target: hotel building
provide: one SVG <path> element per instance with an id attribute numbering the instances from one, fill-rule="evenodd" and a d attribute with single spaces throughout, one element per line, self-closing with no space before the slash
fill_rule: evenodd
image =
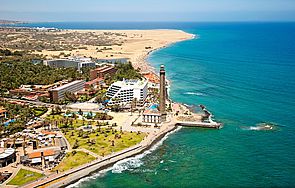
<path id="1" fill-rule="evenodd" d="M 103 78 L 103 80 L 108 73 L 111 76 L 115 74 L 117 70 L 116 70 L 114 66 L 110 65 L 107 65 L 100 67 L 90 71 L 90 80 L 93 80 L 97 78 Z"/>
<path id="2" fill-rule="evenodd" d="M 148 90 L 148 81 L 146 80 L 124 80 L 122 81 L 118 81 L 114 83 L 108 88 L 106 96 L 110 98 L 109 102 L 108 103 L 109 105 L 120 104 L 126 104 L 131 103 L 136 97 L 138 104 L 143 104 L 147 96 Z"/>
<path id="3" fill-rule="evenodd" d="M 96 66 L 94 62 L 90 60 L 92 59 L 90 58 L 72 57 L 71 57 L 67 59 L 57 59 L 44 61 L 44 64 L 53 67 L 60 68 L 64 67 L 65 68 L 73 67 L 79 70 L 79 71 L 84 67 L 94 67 Z"/>
<path id="4" fill-rule="evenodd" d="M 64 98 L 64 94 L 67 92 L 75 93 L 83 89 L 84 87 L 85 81 L 83 80 L 77 80 L 72 82 L 61 86 L 50 90 L 49 93 L 50 93 L 50 97 L 51 101 L 56 102 L 60 101 L 59 100 Z"/>

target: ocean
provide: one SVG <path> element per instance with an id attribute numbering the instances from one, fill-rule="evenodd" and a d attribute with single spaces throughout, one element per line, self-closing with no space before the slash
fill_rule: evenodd
<path id="1" fill-rule="evenodd" d="M 196 35 L 196 39 L 176 43 L 166 48 L 154 52 L 150 55 L 148 61 L 157 69 L 161 64 L 165 65 L 168 78 L 171 82 L 170 96 L 175 101 L 190 105 L 195 109 L 198 104 L 203 104 L 215 115 L 215 119 L 223 123 L 224 127 L 220 130 L 212 130 L 192 128 L 182 128 L 168 137 L 152 151 L 117 164 L 111 169 L 84 179 L 73 186 L 84 188 L 97 187 L 239 187 L 295 187 L 295 43 L 295 23 L 161 23 L 73 23 L 44 23 L 28 24 L 28 26 L 51 27 L 74 29 L 180 29 Z M 260 127 L 261 122 L 274 125 L 272 130 L 265 130 Z"/>

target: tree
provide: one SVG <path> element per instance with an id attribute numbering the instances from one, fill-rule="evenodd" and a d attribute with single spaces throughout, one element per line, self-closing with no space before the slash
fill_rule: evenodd
<path id="1" fill-rule="evenodd" d="M 99 103 L 104 103 L 108 98 L 104 95 L 97 95 L 95 99 L 96 102 Z"/>
<path id="2" fill-rule="evenodd" d="M 57 105 L 55 108 L 55 110 L 54 110 L 56 114 L 60 114 L 62 109 L 61 108 L 61 107 Z"/>
<path id="3" fill-rule="evenodd" d="M 101 132 L 101 126 L 102 126 L 100 122 L 97 122 L 97 126 L 99 127 L 98 131 Z"/>
<path id="4" fill-rule="evenodd" d="M 74 144 L 73 145 L 73 149 L 77 149 L 79 146 L 78 140 L 76 139 Z"/>
<path id="5" fill-rule="evenodd" d="M 67 110 L 66 113 L 66 115 L 68 115 L 72 113 L 70 110 Z"/>
<path id="6" fill-rule="evenodd" d="M 92 119 L 93 117 L 93 113 L 90 111 L 91 112 L 87 113 L 87 117 L 85 118 L 89 119 Z"/>
<path id="7" fill-rule="evenodd" d="M 71 92 L 68 92 L 68 91 L 64 93 L 64 96 L 65 100 L 72 102 L 77 102 L 78 99 L 77 98 L 75 94 Z"/>
<path id="8" fill-rule="evenodd" d="M 80 109 L 79 108 L 78 114 L 82 116 L 83 115 L 83 111 Z"/>
<path id="9" fill-rule="evenodd" d="M 133 99 L 130 106 L 131 116 L 133 112 L 133 110 L 136 110 L 137 104 L 137 98 L 133 98 Z"/>

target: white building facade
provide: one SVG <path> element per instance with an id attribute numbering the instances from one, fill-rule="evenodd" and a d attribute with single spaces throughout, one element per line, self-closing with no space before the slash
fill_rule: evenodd
<path id="1" fill-rule="evenodd" d="M 159 111 L 153 110 L 148 110 L 144 111 L 143 115 L 143 119 L 142 119 L 144 123 L 161 123 L 161 115 Z"/>
<path id="2" fill-rule="evenodd" d="M 63 99 L 66 92 L 76 93 L 77 92 L 84 89 L 85 81 L 83 80 L 77 80 L 72 82 L 71 82 L 67 84 L 63 85 L 53 89 L 49 90 L 51 100 L 54 102 L 58 102 L 58 100 Z"/>
<path id="3" fill-rule="evenodd" d="M 91 58 L 77 57 L 70 57 L 66 59 L 62 59 L 46 60 L 44 61 L 44 65 L 45 65 L 58 68 L 65 67 L 65 68 L 72 67 L 73 67 L 80 71 L 82 68 L 87 67 L 94 67 L 96 66 L 95 62 L 92 61 Z"/>
<path id="4" fill-rule="evenodd" d="M 137 100 L 137 104 L 142 104 L 144 103 L 148 93 L 148 81 L 146 80 L 125 80 L 121 81 L 118 81 L 112 84 L 108 89 L 106 96 L 110 98 L 109 102 L 108 103 L 109 105 L 113 105 L 117 104 L 121 105 L 125 104 L 129 104 L 135 99 Z"/>

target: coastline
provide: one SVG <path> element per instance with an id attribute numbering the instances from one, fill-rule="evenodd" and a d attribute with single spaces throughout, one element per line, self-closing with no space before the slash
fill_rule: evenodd
<path id="1" fill-rule="evenodd" d="M 194 39 L 197 37 L 196 35 L 185 32 L 181 30 L 169 30 L 172 31 L 176 31 L 184 33 L 186 36 L 185 38 L 173 41 L 171 41 L 164 45 L 150 50 L 144 54 L 142 55 L 139 54 L 135 62 L 132 62 L 132 64 L 134 67 L 135 68 L 140 68 L 142 72 L 146 72 L 150 71 L 151 72 L 156 76 L 158 76 L 155 70 L 155 67 L 154 67 L 149 63 L 147 59 L 148 59 L 149 55 L 155 52 L 164 48 L 166 48 L 176 43 Z M 169 83 L 169 80 L 168 81 Z"/>
<path id="2" fill-rule="evenodd" d="M 36 182 L 32 182 L 21 187 L 37 187 L 47 185 L 47 187 L 65 187 L 69 185 L 73 184 L 77 182 L 81 179 L 90 176 L 99 171 L 107 169 L 112 166 L 119 161 L 139 155 L 150 149 L 165 137 L 169 133 L 175 130 L 177 127 L 171 120 L 163 124 L 161 128 L 157 133 L 153 133 L 149 134 L 147 138 L 137 145 L 122 151 L 118 152 L 113 155 L 107 156 L 103 159 L 94 161 L 89 164 L 83 165 L 65 173 L 59 174 L 49 180 L 47 177 Z M 140 68 L 141 73 L 148 71 L 157 76 L 155 69 L 147 60 L 148 56 L 153 52 L 160 49 L 168 47 L 173 44 L 179 42 L 195 38 L 195 35 L 189 34 L 183 31 L 179 30 L 160 30 L 163 31 L 172 31 L 181 32 L 186 37 L 182 37 L 176 40 L 167 41 L 161 45 L 149 50 L 145 50 L 140 53 L 135 54 L 135 61 L 131 59 L 133 68 Z"/>

